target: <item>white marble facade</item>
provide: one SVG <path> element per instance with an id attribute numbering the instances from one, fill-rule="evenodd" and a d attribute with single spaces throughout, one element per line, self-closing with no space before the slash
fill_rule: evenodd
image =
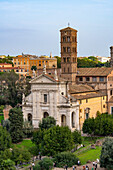
<path id="1" fill-rule="evenodd" d="M 26 120 L 31 120 L 34 127 L 34 128 L 38 128 L 39 123 L 43 117 L 51 116 L 55 118 L 57 124 L 61 126 L 70 126 L 68 127 L 72 130 L 76 129 L 75 128 L 79 130 L 79 103 L 75 100 L 77 99 L 70 98 L 70 96 L 67 92 L 68 86 L 67 88 L 66 82 L 60 81 L 57 80 L 57 77 L 53 78 L 48 75 L 44 72 L 40 75 L 31 80 L 31 94 L 26 97 L 23 96 L 23 100 L 22 107 L 24 118 Z"/>

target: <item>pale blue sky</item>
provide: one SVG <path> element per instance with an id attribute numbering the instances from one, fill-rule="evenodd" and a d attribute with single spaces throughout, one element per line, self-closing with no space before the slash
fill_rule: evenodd
<path id="1" fill-rule="evenodd" d="M 78 30 L 78 56 L 98 55 L 105 56 L 110 56 L 109 48 L 113 43 L 113 0 L 0 0 L 0 54 L 13 55 L 17 55 L 22 53 L 26 53 L 40 55 L 49 55 L 51 51 L 53 55 L 60 55 L 60 35 L 59 30 L 67 26 L 68 22 L 70 22 L 70 26 Z"/>

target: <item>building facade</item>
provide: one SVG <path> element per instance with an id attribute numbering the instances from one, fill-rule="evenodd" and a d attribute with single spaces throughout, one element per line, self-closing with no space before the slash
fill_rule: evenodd
<path id="1" fill-rule="evenodd" d="M 55 78 L 51 77 L 47 73 L 43 72 L 44 73 L 40 75 L 32 80 L 31 81 L 31 94 L 25 98 L 26 97 L 23 97 L 23 101 L 22 106 L 23 104 L 22 111 L 23 109 L 24 120 L 32 121 L 34 128 L 38 128 L 39 122 L 44 118 L 48 116 L 51 116 L 55 118 L 56 122 L 57 125 L 62 126 L 70 126 L 68 127 L 72 130 L 77 129 L 79 130 L 79 106 L 77 101 L 75 100 L 77 99 L 70 99 L 70 95 L 66 93 L 68 88 L 66 82 L 62 81 L 60 81 L 57 79 L 57 75 Z"/>

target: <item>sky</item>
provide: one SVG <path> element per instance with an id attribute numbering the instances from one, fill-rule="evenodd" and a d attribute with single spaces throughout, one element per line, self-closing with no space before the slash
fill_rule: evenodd
<path id="1" fill-rule="evenodd" d="M 110 56 L 110 51 L 109 47 L 113 45 L 113 0 L 0 0 L 0 55 L 9 55 L 13 56 L 18 55 L 23 53 L 26 54 L 32 54 L 40 56 L 41 55 L 50 55 L 51 51 L 53 56 L 60 56 L 60 34 L 59 30 L 68 26 L 68 23 L 70 23 L 70 27 L 74 28 L 78 30 L 77 36 L 78 46 L 78 56 L 88 56 L 92 55 L 97 56 L 97 55 L 102 56 L 106 56 L 106 57 Z"/>

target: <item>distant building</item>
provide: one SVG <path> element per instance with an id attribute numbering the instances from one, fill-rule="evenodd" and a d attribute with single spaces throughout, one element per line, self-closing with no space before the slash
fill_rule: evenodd
<path id="1" fill-rule="evenodd" d="M 103 63 L 111 60 L 109 59 L 112 57 L 108 57 L 96 56 L 96 57 L 98 60 L 99 61 Z"/>
<path id="2" fill-rule="evenodd" d="M 25 77 L 27 73 L 26 73 L 24 69 L 19 67 L 13 67 L 12 64 L 6 63 L 0 63 L 0 72 L 10 72 L 12 70 L 16 71 L 14 72 L 16 73 L 20 76 L 18 77 Z"/>
<path id="3" fill-rule="evenodd" d="M 25 69 L 26 73 L 27 71 L 27 76 L 32 76 L 32 69 L 31 71 L 32 66 L 36 66 L 37 70 L 40 69 L 44 70 L 43 69 L 43 65 L 45 64 L 47 68 L 47 69 L 56 68 L 57 68 L 57 59 L 52 57 L 44 56 L 40 56 L 40 57 L 33 55 L 24 54 L 20 55 L 16 56 L 18 57 L 13 57 L 13 61 L 14 67 L 19 67 Z"/>

